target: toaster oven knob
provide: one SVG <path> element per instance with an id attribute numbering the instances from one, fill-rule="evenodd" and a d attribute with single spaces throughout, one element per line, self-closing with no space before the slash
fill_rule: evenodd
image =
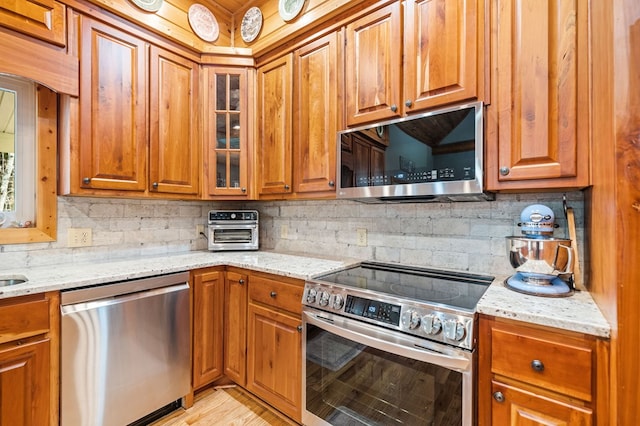
<path id="1" fill-rule="evenodd" d="M 329 303 L 330 298 L 330 294 L 328 292 L 324 291 L 323 290 L 320 294 L 320 297 L 319 304 L 324 307 L 328 305 Z"/>
<path id="2" fill-rule="evenodd" d="M 333 307 L 335 310 L 339 310 L 343 307 L 344 303 L 344 299 L 342 295 L 338 294 L 337 293 L 334 297 L 333 303 Z"/>
<path id="3" fill-rule="evenodd" d="M 450 340 L 456 341 L 460 341 L 464 338 L 465 334 L 465 329 L 463 324 L 453 319 L 444 321 L 443 327 L 443 332 L 445 337 Z"/>
<path id="4" fill-rule="evenodd" d="M 436 335 L 441 331 L 442 327 L 442 323 L 439 317 L 433 314 L 429 314 L 422 317 L 422 328 L 424 332 L 430 335 Z"/>
<path id="5" fill-rule="evenodd" d="M 307 304 L 311 304 L 315 303 L 317 294 L 317 290 L 312 288 L 310 288 L 307 293 L 306 300 Z"/>
<path id="6" fill-rule="evenodd" d="M 413 329 L 417 328 L 420 324 L 420 318 L 417 312 L 411 310 L 407 310 L 402 316 L 402 323 L 404 327 L 409 329 Z"/>

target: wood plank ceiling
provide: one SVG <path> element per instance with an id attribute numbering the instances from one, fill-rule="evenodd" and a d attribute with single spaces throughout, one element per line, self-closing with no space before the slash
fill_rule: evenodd
<path id="1" fill-rule="evenodd" d="M 225 9 L 229 12 L 231 16 L 239 12 L 243 12 L 247 10 L 249 6 L 257 5 L 258 1 L 234 0 L 208 0 L 207 3 L 214 4 Z"/>

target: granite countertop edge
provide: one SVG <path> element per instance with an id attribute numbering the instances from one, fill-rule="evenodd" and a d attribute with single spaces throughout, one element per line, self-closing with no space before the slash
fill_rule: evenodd
<path id="1" fill-rule="evenodd" d="M 230 266 L 304 280 L 311 277 L 343 269 L 360 261 L 356 259 L 340 259 L 260 250 L 253 252 L 220 252 L 198 251 L 87 262 L 76 262 L 67 264 L 18 268 L 0 268 L 0 277 L 15 277 L 24 276 L 29 279 L 26 283 L 0 288 L 0 299 L 50 291 L 66 290 L 198 269 L 219 266 Z M 509 290 L 503 285 L 504 277 L 496 277 L 476 306 L 478 313 L 577 332 L 604 338 L 610 338 L 610 326 L 588 292 L 575 292 L 572 296 L 561 298 L 550 298 L 526 295 Z"/>

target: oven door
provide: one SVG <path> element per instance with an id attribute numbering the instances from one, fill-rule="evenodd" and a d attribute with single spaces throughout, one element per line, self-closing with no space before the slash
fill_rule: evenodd
<path id="1" fill-rule="evenodd" d="M 303 312 L 303 424 L 310 426 L 323 425 L 472 425 L 474 408 L 473 385 L 474 353 L 432 342 L 321 311 L 305 306 Z"/>
<path id="2" fill-rule="evenodd" d="M 258 226 L 256 222 L 241 223 L 237 222 L 227 224 L 220 224 L 214 223 L 208 225 L 208 249 L 213 251 L 232 250 L 258 250 Z"/>

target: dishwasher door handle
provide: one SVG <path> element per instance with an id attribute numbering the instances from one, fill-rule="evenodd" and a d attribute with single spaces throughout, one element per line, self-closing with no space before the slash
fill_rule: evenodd
<path id="1" fill-rule="evenodd" d="M 97 309 L 113 305 L 125 303 L 132 301 L 156 296 L 189 289 L 188 283 L 184 283 L 171 286 L 141 291 L 135 293 L 116 296 L 106 299 L 94 300 L 66 305 L 61 305 L 60 309 L 63 316 L 78 312 Z"/>

